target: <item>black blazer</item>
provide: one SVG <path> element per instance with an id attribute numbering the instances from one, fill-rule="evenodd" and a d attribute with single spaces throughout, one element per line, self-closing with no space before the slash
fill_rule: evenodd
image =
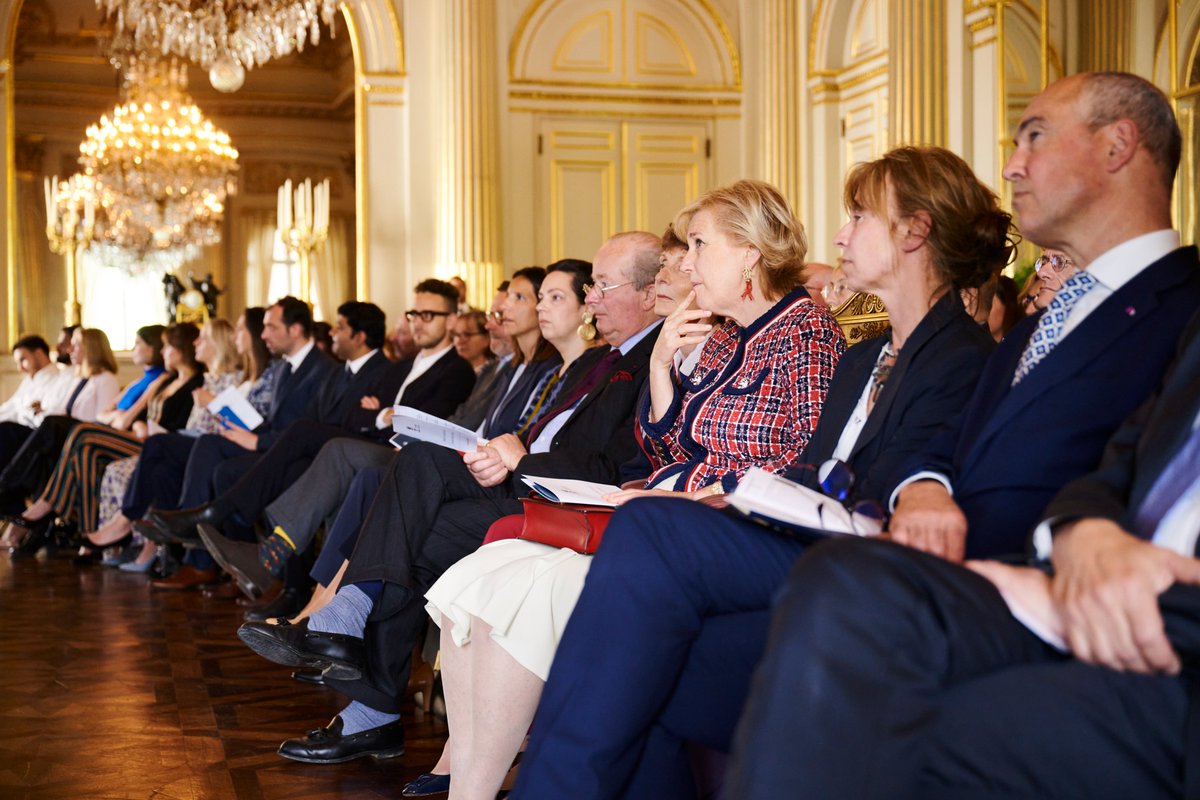
<path id="1" fill-rule="evenodd" d="M 1152 486 L 1174 456 L 1191 435 L 1193 424 L 1200 410 L 1200 314 L 1196 314 L 1180 341 L 1178 355 L 1158 394 L 1146 403 L 1120 427 L 1110 440 L 1097 470 L 1066 485 L 1048 506 L 1043 518 L 1099 517 L 1111 519 L 1131 531 L 1134 517 Z"/>
<path id="2" fill-rule="evenodd" d="M 1013 373 L 1039 317 L 1026 318 L 1001 342 L 988 363 L 956 431 L 937 435 L 920 466 L 950 475 L 956 501 L 968 519 L 967 557 L 977 558 L 1024 552 L 1027 537 L 1049 502 L 1066 483 L 1096 469 L 1107 442 L 1121 423 L 1156 390 L 1175 354 L 1178 338 L 1200 303 L 1200 263 L 1195 246 L 1175 250 L 1141 272 L 1103 302 L 1015 388 L 1011 386 Z"/>
<path id="3" fill-rule="evenodd" d="M 258 438 L 256 452 L 265 452 L 291 424 L 309 411 L 326 378 L 338 368 L 338 362 L 314 345 L 299 367 L 286 377 L 281 364 L 278 381 L 272 396 L 271 412 L 266 420 L 255 432 Z"/>
<path id="4" fill-rule="evenodd" d="M 561 357 L 555 352 L 551 357 L 528 363 L 509 392 L 509 388 L 516 368 L 512 366 L 505 383 L 496 387 L 493 399 L 485 416 L 486 426 L 483 431 L 484 438 L 493 438 L 503 434 L 515 432 L 521 416 L 532 392 L 538 383 L 547 373 L 560 367 L 562 363 Z"/>
<path id="5" fill-rule="evenodd" d="M 309 416 L 319 422 L 346 427 L 363 414 L 361 399 L 370 394 L 373 387 L 391 364 L 381 350 L 377 350 L 355 373 L 349 375 L 345 364 L 339 364 L 327 377 L 313 401 Z"/>
<path id="6" fill-rule="evenodd" d="M 506 386 L 511 369 L 511 359 L 505 361 L 494 359 L 488 363 L 477 373 L 475 382 L 470 394 L 447 420 L 472 430 L 478 429 L 492 403 L 497 387 Z"/>
<path id="7" fill-rule="evenodd" d="M 901 349 L 888 380 L 846 461 L 856 476 L 853 498 L 877 500 L 885 505 L 897 484 L 907 476 L 906 465 L 940 429 L 955 421 L 969 399 L 995 343 L 990 334 L 966 313 L 957 291 L 947 291 L 923 317 Z M 818 490 L 816 469 L 832 456 L 844 429 L 870 378 L 880 352 L 890 336 L 884 334 L 854 345 L 845 352 L 837 366 L 818 424 L 800 462 L 809 467 L 791 470 L 786 477 Z"/>
<path id="8" fill-rule="evenodd" d="M 520 475 L 536 475 L 616 484 L 621 478 L 620 466 L 635 456 L 638 450 L 635 434 L 637 403 L 648 376 L 649 357 L 662 326 L 658 325 L 626 354 L 616 361 L 612 368 L 581 401 L 566 423 L 553 439 L 549 452 L 525 455 L 512 475 L 513 490 L 519 497 L 527 493 L 527 488 L 520 480 Z"/>
<path id="9" fill-rule="evenodd" d="M 475 372 L 452 348 L 435 362 L 405 390 L 403 404 L 438 417 L 446 418 L 470 393 L 475 381 Z M 375 396 L 385 408 L 394 402 L 396 396 L 412 369 L 415 359 L 409 358 L 393 363 L 386 363 L 374 382 L 359 396 Z M 357 401 L 354 408 L 349 410 L 342 426 L 348 430 L 379 441 L 385 441 L 393 435 L 390 427 L 379 429 L 374 425 L 378 410 L 363 410 Z"/>

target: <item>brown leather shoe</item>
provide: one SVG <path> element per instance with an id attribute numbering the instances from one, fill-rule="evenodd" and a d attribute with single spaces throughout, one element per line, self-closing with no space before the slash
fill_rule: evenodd
<path id="1" fill-rule="evenodd" d="M 243 596 L 235 582 L 231 581 L 225 581 L 213 587 L 204 589 L 202 593 L 204 597 L 208 599 L 228 600 Z"/>
<path id="2" fill-rule="evenodd" d="M 151 581 L 151 586 L 157 589 L 168 590 L 188 590 L 213 583 L 219 578 L 219 572 L 215 569 L 198 570 L 189 565 L 183 565 L 175 574 L 168 578 Z"/>

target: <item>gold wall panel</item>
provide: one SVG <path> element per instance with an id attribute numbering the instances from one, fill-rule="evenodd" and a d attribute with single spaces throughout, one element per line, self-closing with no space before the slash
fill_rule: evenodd
<path id="1" fill-rule="evenodd" d="M 633 219 L 628 227 L 659 233 L 672 221 L 678 212 L 699 194 L 699 166 L 693 163 L 638 161 L 635 166 L 634 186 L 635 190 Z"/>
<path id="2" fill-rule="evenodd" d="M 673 153 L 691 155 L 697 155 L 701 148 L 701 141 L 696 136 L 683 134 L 641 133 L 635 133 L 634 151 L 639 154 L 650 154 Z"/>
<path id="3" fill-rule="evenodd" d="M 550 216 L 551 261 L 569 257 L 590 260 L 600 243 L 616 232 L 616 164 L 614 160 L 555 159 L 550 163 L 551 211 Z"/>
<path id="4" fill-rule="evenodd" d="M 588 150 L 615 151 L 617 133 L 608 131 L 578 130 L 555 130 L 550 133 L 550 147 L 555 150 Z"/>
<path id="5" fill-rule="evenodd" d="M 509 76 L 511 84 L 571 87 L 583 86 L 634 89 L 677 90 L 681 88 L 741 91 L 740 57 L 728 26 L 708 0 L 533 0 L 519 20 L 509 47 Z"/>
<path id="6" fill-rule="evenodd" d="M 696 66 L 691 53 L 679 35 L 665 22 L 644 12 L 638 12 L 635 16 L 635 46 L 634 51 L 636 74 L 650 76 L 696 76 Z"/>
<path id="7" fill-rule="evenodd" d="M 616 76 L 614 45 L 613 16 L 612 11 L 600 11 L 581 20 L 571 29 L 554 50 L 552 61 L 553 71 L 561 73 L 601 73 Z"/>
<path id="8" fill-rule="evenodd" d="M 858 0 L 859 4 L 855 18 L 849 45 L 849 55 L 852 62 L 865 59 L 887 50 L 887 33 L 888 29 L 887 14 L 888 4 L 879 0 Z"/>

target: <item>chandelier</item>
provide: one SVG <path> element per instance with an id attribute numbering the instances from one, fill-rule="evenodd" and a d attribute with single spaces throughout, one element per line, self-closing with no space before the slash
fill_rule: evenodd
<path id="1" fill-rule="evenodd" d="M 302 49 L 308 39 L 316 46 L 320 39 L 319 19 L 332 31 L 337 0 L 95 0 L 107 18 L 114 15 L 116 28 L 131 33 L 139 51 L 160 50 L 163 55 L 175 55 L 189 59 L 208 70 L 211 84 L 220 91 L 233 92 L 242 86 L 245 70 Z"/>
<path id="2" fill-rule="evenodd" d="M 95 245 L 106 263 L 159 269 L 176 267 L 197 255 L 201 247 L 219 242 L 226 198 L 234 188 L 232 177 L 237 168 L 238 151 L 230 145 L 230 137 L 204 117 L 186 92 L 186 65 L 173 59 L 168 62 L 130 57 L 127 62 L 121 102 L 87 130 L 78 159 L 104 217 L 97 225 Z"/>

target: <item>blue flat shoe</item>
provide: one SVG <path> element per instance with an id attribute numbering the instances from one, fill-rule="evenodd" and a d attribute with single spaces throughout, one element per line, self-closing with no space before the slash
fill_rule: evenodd
<path id="1" fill-rule="evenodd" d="M 405 785 L 400 793 L 402 797 L 421 797 L 448 793 L 450 785 L 451 776 L 429 773 L 425 773 Z"/>
<path id="2" fill-rule="evenodd" d="M 119 564 L 119 570 L 125 572 L 143 574 L 150 572 L 158 558 L 153 558 L 148 561 L 140 563 L 135 560 Z"/>

